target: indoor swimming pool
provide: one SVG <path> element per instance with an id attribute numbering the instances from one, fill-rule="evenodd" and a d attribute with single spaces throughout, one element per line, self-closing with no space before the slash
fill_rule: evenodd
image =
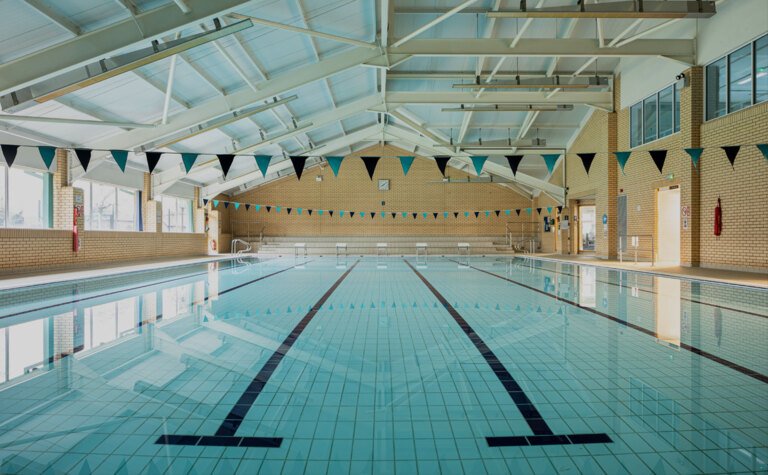
<path id="1" fill-rule="evenodd" d="M 0 291 L 0 473 L 199 473 L 330 473 L 430 474 L 435 473 L 728 473 L 768 471 L 768 290 L 542 260 L 507 257 L 360 257 L 356 256 L 227 260 L 11 290 Z"/>

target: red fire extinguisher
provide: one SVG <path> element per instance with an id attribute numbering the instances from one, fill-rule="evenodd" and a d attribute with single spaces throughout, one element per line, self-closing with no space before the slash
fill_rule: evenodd
<path id="1" fill-rule="evenodd" d="M 715 208 L 714 215 L 714 236 L 720 236 L 722 231 L 722 216 L 721 201 L 718 196 L 717 204 Z"/>
<path id="2" fill-rule="evenodd" d="M 74 205 L 73 214 L 73 251 L 78 252 L 80 246 L 77 223 L 79 215 L 79 207 Z"/>

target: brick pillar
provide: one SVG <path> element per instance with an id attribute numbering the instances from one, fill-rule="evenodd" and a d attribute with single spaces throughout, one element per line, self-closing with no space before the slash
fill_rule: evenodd
<path id="1" fill-rule="evenodd" d="M 619 166 L 613 153 L 618 150 L 618 111 L 621 107 L 620 100 L 620 78 L 615 77 L 613 82 L 614 104 L 614 111 L 608 114 L 607 132 L 608 137 L 607 182 L 607 200 L 606 205 L 608 218 L 607 255 L 608 259 L 616 259 L 618 256 L 617 202 L 618 196 L 618 180 Z M 602 227 L 601 220 L 597 226 Z"/>
<path id="2" fill-rule="evenodd" d="M 693 165 L 686 153 L 684 158 L 689 160 L 680 181 L 687 182 L 691 185 L 681 187 L 681 206 L 688 206 L 691 211 L 687 228 L 681 223 L 681 266 L 698 266 L 700 262 L 700 224 L 701 216 L 700 173 Z M 698 148 L 701 144 L 701 127 L 703 119 L 704 97 L 704 81 L 703 68 L 698 66 L 685 71 L 685 75 L 688 79 L 688 85 L 682 89 L 680 100 L 680 135 L 682 148 Z M 681 217 L 682 221 L 686 217 Z"/>
<path id="3" fill-rule="evenodd" d="M 143 218 L 143 228 L 145 232 L 153 232 L 158 233 L 162 232 L 162 206 L 160 202 L 155 200 L 152 187 L 152 176 L 148 173 L 144 173 L 143 180 L 142 200 Z"/>
<path id="4" fill-rule="evenodd" d="M 57 149 L 55 158 L 56 164 L 56 170 L 53 174 L 53 183 L 52 187 L 53 199 L 53 229 L 71 229 L 72 225 L 74 201 L 73 194 L 73 189 L 69 183 L 69 159 L 67 150 Z"/>
<path id="5" fill-rule="evenodd" d="M 194 196 L 193 205 L 194 209 L 193 216 L 193 232 L 198 233 L 205 233 L 205 208 L 201 207 L 200 196 L 200 188 L 195 186 L 194 191 Z"/>
<path id="6" fill-rule="evenodd" d="M 211 244 L 214 240 L 216 243 L 216 249 L 213 253 L 218 253 L 221 248 L 221 242 L 220 238 L 221 236 L 219 223 L 220 211 L 216 210 L 208 210 L 208 241 L 209 249 L 212 249 Z"/>

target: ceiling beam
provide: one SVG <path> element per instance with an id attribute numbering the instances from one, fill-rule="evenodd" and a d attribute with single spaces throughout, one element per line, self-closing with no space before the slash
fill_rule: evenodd
<path id="1" fill-rule="evenodd" d="M 466 8 L 478 0 L 467 0 L 446 12 L 410 33 L 394 42 L 392 46 L 397 47 L 402 45 L 429 29 L 453 16 L 453 15 Z"/>
<path id="2" fill-rule="evenodd" d="M 153 40 L 228 12 L 235 8 L 248 4 L 250 0 L 186 0 L 192 11 L 188 14 L 182 13 L 175 4 L 170 3 L 93 31 L 88 32 L 53 46 L 0 65 L 0 96 L 17 89 L 42 81 L 87 64 L 107 57 L 124 48 L 146 46 Z"/>
<path id="3" fill-rule="evenodd" d="M 229 17 L 240 19 L 250 19 L 252 22 L 273 28 L 294 32 L 314 37 L 335 41 L 360 47 L 377 49 L 378 45 L 359 40 L 321 32 L 305 28 L 298 27 L 268 20 L 238 13 L 230 13 Z"/>
<path id="4" fill-rule="evenodd" d="M 80 27 L 64 16 L 54 10 L 49 6 L 40 0 L 25 0 L 26 5 L 27 4 L 46 17 L 60 27 L 66 30 L 76 37 L 81 35 L 82 31 Z"/>
<path id="5" fill-rule="evenodd" d="M 404 104 L 578 104 L 586 105 L 593 104 L 612 105 L 613 96 L 610 91 L 582 91 L 578 92 L 568 91 L 560 93 L 557 98 L 547 98 L 545 92 L 529 91 L 494 92 L 486 93 L 480 97 L 476 97 L 474 93 L 462 92 L 407 92 L 393 91 L 388 94 L 387 103 L 391 105 Z"/>
<path id="6" fill-rule="evenodd" d="M 431 80 L 470 81 L 474 82 L 479 74 L 481 81 L 485 81 L 492 72 L 487 70 L 477 74 L 471 71 L 388 71 L 388 78 L 396 80 Z M 546 71 L 522 71 L 519 73 L 496 73 L 493 77 L 500 80 L 515 80 L 518 76 L 522 79 L 539 78 L 550 78 L 553 76 L 574 76 L 573 72 L 568 72 L 560 71 L 555 73 L 553 68 L 552 72 Z M 609 76 L 613 75 L 613 71 L 602 70 L 598 72 L 598 76 Z M 593 71 L 583 75 L 591 77 L 595 75 Z"/>

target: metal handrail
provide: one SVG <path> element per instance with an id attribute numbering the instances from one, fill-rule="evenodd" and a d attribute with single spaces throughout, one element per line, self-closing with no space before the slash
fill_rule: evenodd
<path id="1" fill-rule="evenodd" d="M 630 249 L 634 251 L 634 262 L 638 263 L 638 253 L 644 250 L 640 248 L 642 243 L 648 241 L 650 242 L 650 261 L 652 266 L 655 265 L 655 244 L 653 235 L 634 235 L 618 236 L 618 253 L 620 262 L 624 263 L 624 252 L 630 251 Z"/>
<path id="2" fill-rule="evenodd" d="M 230 251 L 235 254 L 241 254 L 249 252 L 252 250 L 252 246 L 247 242 L 238 238 L 234 238 L 236 239 L 232 239 Z M 245 249 L 237 251 L 237 245 L 242 243 L 245 247 L 246 245 Z"/>

